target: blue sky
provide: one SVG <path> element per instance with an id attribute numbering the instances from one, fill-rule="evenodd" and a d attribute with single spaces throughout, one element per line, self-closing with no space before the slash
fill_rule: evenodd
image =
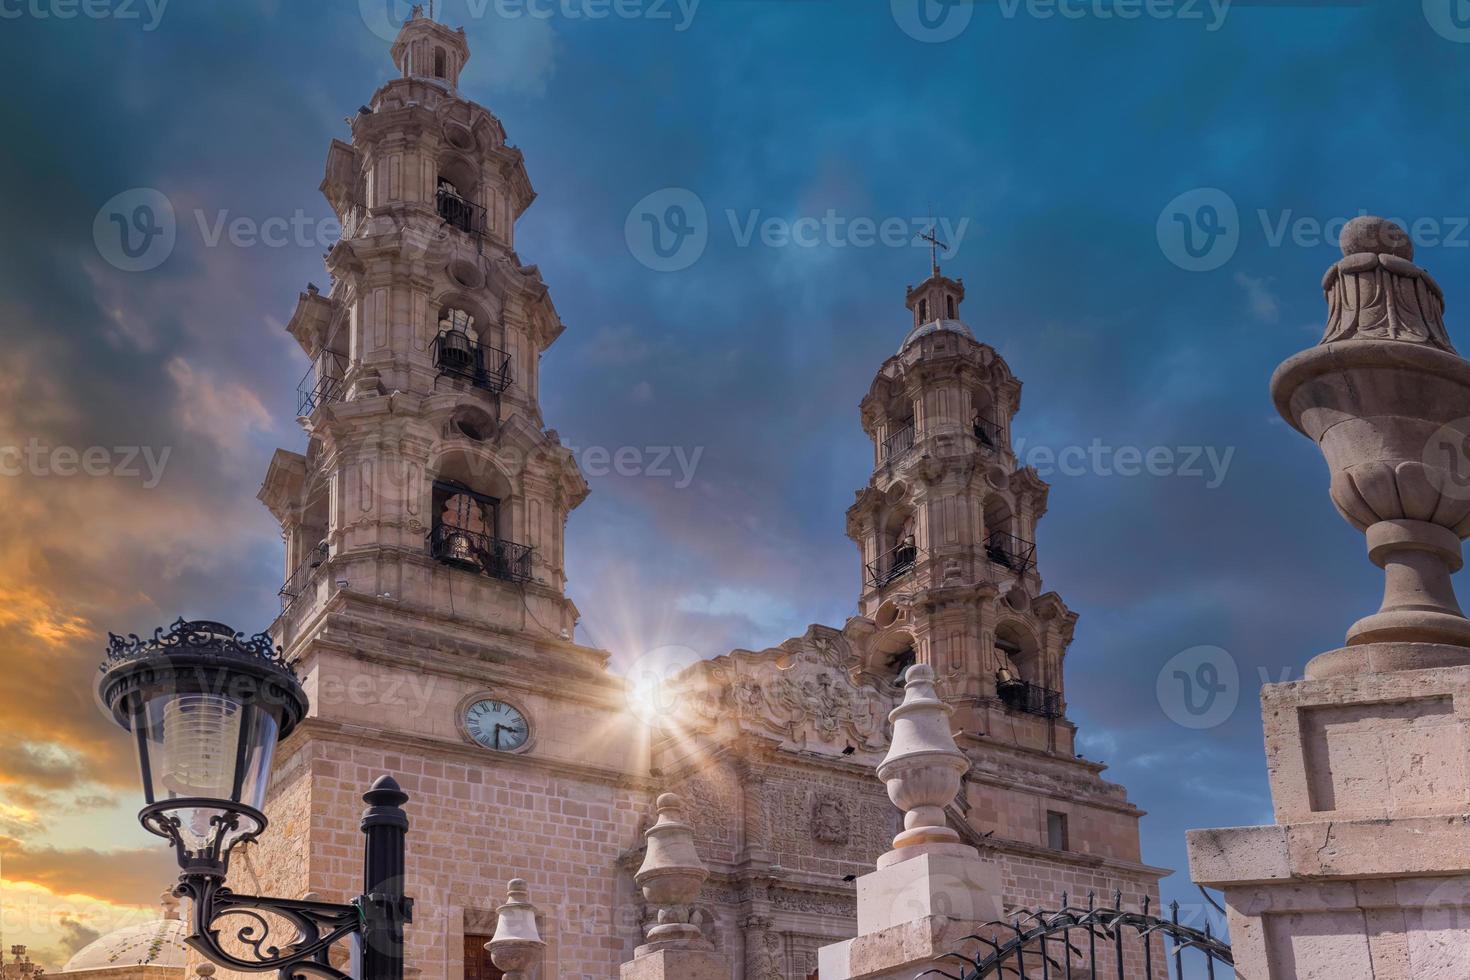
<path id="1" fill-rule="evenodd" d="M 1071 447 L 1166 449 L 1181 466 L 1195 446 L 1229 462 L 1220 477 L 1052 472 L 1051 508 L 1038 533 L 1042 575 L 1082 616 L 1067 665 L 1071 710 L 1087 757 L 1104 760 L 1143 809 L 1146 859 L 1183 870 L 1185 828 L 1265 822 L 1269 813 L 1257 696 L 1261 678 L 1291 677 L 1377 603 L 1380 577 L 1327 499 L 1325 468 L 1314 448 L 1276 418 L 1265 389 L 1273 366 L 1318 338 L 1325 313 L 1318 282 L 1338 252 L 1323 228 L 1367 210 L 1418 222 L 1419 259 L 1444 285 L 1455 336 L 1470 245 L 1464 188 L 1470 43 L 1451 2 L 1165 4 L 1131 20 L 1128 0 L 1063 4 L 999 0 L 917 9 L 917 0 L 705 0 L 693 7 L 625 0 L 631 16 L 585 17 L 597 0 L 540 5 L 453 1 L 440 19 L 465 26 L 473 54 L 461 88 L 501 117 L 541 196 L 519 224 L 518 254 L 540 267 L 568 329 L 543 360 L 545 419 L 576 447 L 679 447 L 693 475 L 592 476 L 593 495 L 570 521 L 568 555 L 584 639 L 627 659 L 672 644 L 706 655 L 773 644 L 815 622 L 839 624 L 854 611 L 860 566 L 842 519 L 871 462 L 856 404 L 908 325 L 902 291 L 928 271 L 924 247 L 863 243 L 853 222 L 943 218 L 955 232 L 945 270 L 966 280 L 965 319 L 1026 384 L 1014 435 L 1037 462 Z M 253 496 L 275 446 L 301 447 L 293 392 L 306 364 L 281 327 L 305 282 L 322 282 L 327 205 L 317 192 L 328 142 L 392 71 L 381 26 L 407 10 L 382 2 L 170 4 L 96 0 L 88 17 L 62 0 L 0 0 L 3 239 L 0 248 L 0 310 L 8 347 L 0 389 L 0 443 L 170 449 L 162 481 L 29 475 L 2 481 L 0 568 L 0 640 L 18 680 L 1 698 L 23 724 L 0 740 L 0 832 L 36 871 L 80 865 L 93 814 L 129 811 L 131 775 L 85 694 L 100 629 L 142 629 L 186 611 L 261 627 L 272 619 L 281 572 L 277 530 Z M 113 196 L 144 187 L 164 195 L 176 214 L 176 246 L 154 270 L 121 271 L 94 244 L 93 219 Z M 1206 730 L 1177 725 L 1155 686 L 1171 657 L 1217 646 L 1240 676 L 1236 710 Z M 635 204 L 687 190 L 703 209 L 704 251 L 679 272 L 649 269 L 626 229 Z M 810 245 L 743 240 L 741 228 L 833 215 L 845 229 Z M 308 229 L 279 247 L 212 237 L 239 218 L 256 228 L 273 218 Z M 48 807 L 69 815 L 46 828 L 20 814 Z M 1165 893 L 1192 900 L 1182 873 Z M 105 846 L 140 847 L 132 832 Z M 66 944 L 54 925 L 37 940 Z"/>

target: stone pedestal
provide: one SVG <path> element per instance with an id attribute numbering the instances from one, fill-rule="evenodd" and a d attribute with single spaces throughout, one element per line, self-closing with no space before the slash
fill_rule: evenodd
<path id="1" fill-rule="evenodd" d="M 893 851 L 880 858 L 878 870 L 857 880 L 858 937 L 819 950 L 819 975 L 825 980 L 910 980 L 933 965 L 931 960 L 961 948 L 963 939 L 1002 916 L 1000 871 L 997 865 L 983 861 L 973 847 L 955 844 L 933 844 Z M 903 852 L 910 850 L 921 852 L 912 856 Z"/>
<path id="2" fill-rule="evenodd" d="M 1277 825 L 1196 831 L 1189 834 L 1191 876 L 1197 883 L 1224 890 L 1238 975 L 1245 980 L 1464 980 L 1470 976 L 1470 793 L 1466 762 L 1470 739 L 1470 668 L 1459 667 L 1334 677 L 1268 686 L 1262 696 L 1268 764 Z"/>
<path id="3" fill-rule="evenodd" d="M 621 965 L 621 980 L 731 980 L 731 970 L 728 958 L 722 954 L 709 950 L 677 948 L 647 952 Z"/>

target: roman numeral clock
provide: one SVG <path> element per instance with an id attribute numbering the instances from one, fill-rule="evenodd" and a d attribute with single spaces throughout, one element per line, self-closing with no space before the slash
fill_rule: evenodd
<path id="1" fill-rule="evenodd" d="M 488 749 L 503 752 L 516 752 L 528 747 L 531 733 L 530 724 L 524 713 L 513 705 L 502 700 L 486 698 L 472 702 L 464 709 L 463 726 L 466 733 L 474 742 Z"/>

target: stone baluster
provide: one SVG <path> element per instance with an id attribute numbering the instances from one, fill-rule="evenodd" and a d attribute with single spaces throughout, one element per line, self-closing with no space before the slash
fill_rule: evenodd
<path id="1" fill-rule="evenodd" d="M 668 792 L 657 799 L 658 820 L 646 831 L 646 856 L 634 879 L 647 901 L 658 908 L 657 922 L 647 930 L 647 943 L 637 948 L 634 959 L 622 965 L 621 980 L 730 980 L 731 970 L 727 957 L 717 952 L 692 920 L 693 906 L 709 873 L 696 851 L 692 826 L 685 822 L 683 800 Z"/>
<path id="2" fill-rule="evenodd" d="M 825 980 L 911 980 L 974 931 L 1001 917 L 1001 887 L 999 866 L 985 860 L 948 825 L 945 809 L 957 796 L 970 763 L 955 741 L 949 724 L 953 709 L 937 695 L 933 667 L 918 663 L 906 670 L 904 700 L 889 715 L 893 731 L 889 753 L 876 769 L 894 804 L 904 813 L 904 829 L 894 838 L 893 849 L 878 858 L 876 870 L 857 879 L 857 937 L 819 950 L 819 975 Z"/>

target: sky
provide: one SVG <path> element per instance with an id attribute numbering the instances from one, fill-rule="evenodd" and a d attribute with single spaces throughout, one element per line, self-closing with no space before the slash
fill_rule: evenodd
<path id="1" fill-rule="evenodd" d="M 1470 151 L 1470 26 L 1461 0 L 1218 4 L 1195 0 L 451 0 L 439 18 L 465 27 L 472 53 L 460 87 L 501 118 L 540 196 L 517 226 L 520 258 L 539 266 L 568 329 L 543 360 L 544 417 L 581 456 L 593 494 L 570 520 L 567 555 L 582 641 L 608 648 L 620 668 L 670 645 L 703 656 L 763 646 L 854 614 L 861 567 L 843 518 L 872 461 L 856 405 L 909 326 L 903 289 L 927 274 L 929 252 L 915 237 L 933 215 L 950 247 L 943 268 L 966 282 L 965 319 L 1025 383 L 1013 441 L 1053 488 L 1037 546 L 1042 577 L 1081 617 L 1066 666 L 1070 709 L 1085 757 L 1103 761 L 1141 809 L 1145 860 L 1175 870 L 1164 895 L 1198 904 L 1186 874 L 1185 829 L 1270 822 L 1257 692 L 1264 681 L 1291 679 L 1375 605 L 1382 586 L 1357 534 L 1332 511 L 1319 453 L 1273 413 L 1266 387 L 1275 364 L 1319 339 L 1325 312 L 1320 286 L 1342 222 L 1365 211 L 1403 218 L 1447 297 L 1452 337 L 1465 301 L 1470 218 L 1460 165 Z M 0 929 L 54 968 L 88 938 L 146 917 L 173 864 L 163 845 L 136 828 L 137 780 L 127 745 L 96 708 L 91 690 L 108 630 L 143 632 L 182 614 L 265 628 L 283 575 L 280 532 L 254 497 L 275 447 L 303 448 L 293 392 L 307 364 L 282 327 L 334 236 L 319 186 L 328 143 L 392 72 L 387 39 L 408 8 L 391 0 L 190 4 L 151 0 L 0 0 L 0 201 L 0 667 Z M 158 220 L 134 226 L 146 248 L 124 250 L 112 213 Z M 1213 681 L 1213 700 L 1183 689 L 1179 676 Z"/>

